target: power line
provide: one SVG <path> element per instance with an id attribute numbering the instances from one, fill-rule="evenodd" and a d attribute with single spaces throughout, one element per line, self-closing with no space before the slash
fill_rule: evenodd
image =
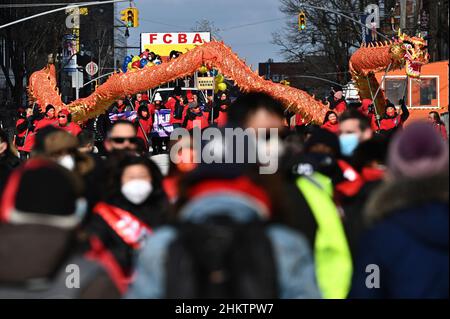
<path id="1" fill-rule="evenodd" d="M 246 27 L 261 24 L 267 23 L 280 20 L 284 20 L 286 18 L 284 17 L 280 18 L 278 18 L 265 20 L 259 21 L 252 23 L 245 24 L 229 27 L 225 28 L 219 31 L 227 31 L 244 27 Z"/>
<path id="2" fill-rule="evenodd" d="M 161 24 L 162 25 L 174 27 L 184 29 L 191 28 L 189 27 L 176 25 L 160 22 L 159 21 L 143 19 L 141 18 L 140 20 L 147 22 L 158 24 Z"/>
<path id="3" fill-rule="evenodd" d="M 28 3 L 18 4 L 2 4 L 1 3 L 0 8 L 19 8 L 38 7 L 44 7 L 59 6 L 78 5 L 82 5 L 87 4 L 92 2 L 77 2 L 69 3 L 65 2 L 67 3 L 32 3 L 26 4 Z"/>

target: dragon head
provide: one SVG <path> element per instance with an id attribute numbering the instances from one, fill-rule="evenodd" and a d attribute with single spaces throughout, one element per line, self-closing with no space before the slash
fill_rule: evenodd
<path id="1" fill-rule="evenodd" d="M 391 53 L 394 59 L 398 64 L 402 66 L 406 66 L 406 74 L 412 78 L 416 78 L 420 77 L 421 68 L 424 64 L 428 63 L 429 57 L 427 50 L 427 44 L 425 39 L 420 36 L 415 37 L 411 37 L 403 33 L 399 29 L 398 34 L 398 38 L 393 44 L 391 48 Z"/>

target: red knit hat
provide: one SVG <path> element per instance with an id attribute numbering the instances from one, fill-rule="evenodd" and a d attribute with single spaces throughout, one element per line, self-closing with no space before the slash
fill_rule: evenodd
<path id="1" fill-rule="evenodd" d="M 67 116 L 71 113 L 66 109 L 62 109 L 58 112 L 58 116 L 59 114 L 63 114 Z"/>

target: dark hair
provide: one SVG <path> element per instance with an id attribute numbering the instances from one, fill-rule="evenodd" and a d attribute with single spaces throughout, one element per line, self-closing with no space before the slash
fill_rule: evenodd
<path id="1" fill-rule="evenodd" d="M 138 112 L 138 116 L 140 119 L 144 119 L 146 120 L 150 118 L 150 114 L 149 109 L 146 103 L 141 103 L 139 108 L 138 109 L 137 114 Z M 147 115 L 145 118 L 142 113 L 144 111 L 148 112 L 147 113 Z"/>
<path id="2" fill-rule="evenodd" d="M 47 113 L 50 109 L 54 109 L 55 111 L 55 107 L 53 105 L 49 104 L 46 106 L 45 113 Z"/>
<path id="3" fill-rule="evenodd" d="M 115 126 L 122 124 L 128 125 L 132 127 L 133 127 L 134 131 L 137 132 L 137 129 L 135 125 L 131 122 L 127 120 L 122 120 L 122 119 L 114 122 L 109 128 L 107 134 L 108 137 L 110 133 L 111 133 Z"/>
<path id="4" fill-rule="evenodd" d="M 175 96 L 181 96 L 182 94 L 182 87 L 179 85 L 178 85 L 174 87 L 173 94 Z"/>
<path id="5" fill-rule="evenodd" d="M 355 119 L 358 120 L 359 124 L 359 128 L 362 132 L 368 129 L 371 129 L 370 123 L 367 117 L 360 113 L 359 111 L 355 110 L 346 110 L 339 118 L 339 122 L 341 123 L 347 120 Z"/>
<path id="6" fill-rule="evenodd" d="M 165 195 L 162 186 L 163 176 L 158 166 L 150 159 L 146 157 L 130 155 L 124 155 L 122 152 L 121 156 L 111 157 L 108 167 L 115 169 L 109 170 L 111 172 L 107 181 L 108 189 L 108 193 L 107 197 L 114 198 L 121 195 L 121 179 L 124 172 L 127 167 L 134 165 L 141 165 L 146 167 L 151 177 L 153 189 L 152 195 L 148 199 L 157 197 Z"/>
<path id="7" fill-rule="evenodd" d="M 360 143 L 355 150 L 352 157 L 352 166 L 360 173 L 362 169 L 365 165 L 366 166 L 372 162 L 372 161 L 376 161 L 381 164 L 385 164 L 387 153 L 388 145 L 388 141 L 386 137 L 382 135 L 377 135 L 372 138 L 366 141 Z"/>
<path id="8" fill-rule="evenodd" d="M 280 118 L 284 118 L 284 109 L 282 103 L 275 99 L 269 95 L 264 93 L 255 92 L 251 92 L 242 95 L 237 98 L 230 106 L 228 110 L 228 121 L 234 125 L 241 126 L 247 121 L 250 114 L 255 113 L 258 109 L 263 109 L 267 111 L 272 114 L 279 116 Z"/>
<path id="9" fill-rule="evenodd" d="M 86 130 L 82 130 L 77 137 L 78 138 L 79 146 L 79 147 L 83 147 L 87 145 L 88 144 L 94 144 L 95 139 L 95 135 L 94 132 L 84 129 Z"/>
<path id="10" fill-rule="evenodd" d="M 52 125 L 48 125 L 38 130 L 35 136 L 35 140 L 33 150 L 36 153 L 45 153 L 45 140 L 47 136 L 55 132 L 61 131 L 63 130 Z"/>
<path id="11" fill-rule="evenodd" d="M 441 125 L 445 125 L 441 119 L 439 113 L 435 111 L 431 111 L 430 113 L 429 111 L 429 115 L 433 114 L 434 116 L 434 118 L 436 122 L 437 123 Z"/>
<path id="12" fill-rule="evenodd" d="M 331 111 L 327 111 L 324 118 L 323 124 L 327 123 L 329 121 L 328 119 L 329 115 L 333 114 L 336 115 L 336 119 L 338 117 L 336 112 L 329 110 Z"/>

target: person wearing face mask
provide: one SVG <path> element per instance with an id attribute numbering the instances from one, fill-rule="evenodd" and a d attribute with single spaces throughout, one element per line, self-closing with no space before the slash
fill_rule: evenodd
<path id="1" fill-rule="evenodd" d="M 323 129 L 316 129 L 305 143 L 304 151 L 311 159 L 315 165 L 317 170 L 331 179 L 334 187 L 334 201 L 340 205 L 345 198 L 352 197 L 358 193 L 363 184 L 363 181 L 360 175 L 349 163 L 347 159 L 342 156 L 342 139 L 337 137 L 335 134 Z"/>
<path id="2" fill-rule="evenodd" d="M 370 123 L 366 116 L 355 110 L 350 110 L 345 112 L 340 116 L 339 121 L 339 134 L 340 150 L 344 158 L 348 160 L 350 159 L 352 155 L 358 144 L 371 138 L 372 138 L 373 134 Z"/>
<path id="3" fill-rule="evenodd" d="M 104 198 L 93 209 L 93 216 L 87 227 L 87 232 L 101 242 L 105 250 L 111 254 L 120 266 L 121 277 L 123 282 L 128 282 L 133 274 L 135 253 L 141 246 L 143 239 L 152 233 L 154 229 L 164 224 L 168 216 L 168 201 L 162 187 L 162 175 L 157 166 L 150 159 L 127 155 L 113 159 L 117 162 L 111 164 L 115 168 L 109 170 Z"/>
<path id="4" fill-rule="evenodd" d="M 401 128 L 409 116 L 409 112 L 404 99 L 400 99 L 399 103 L 401 107 L 401 114 L 398 114 L 394 104 L 388 100 L 387 101 L 385 111 L 381 118 L 380 123 L 379 129 L 382 131 L 387 131 L 396 130 L 397 128 Z"/>

